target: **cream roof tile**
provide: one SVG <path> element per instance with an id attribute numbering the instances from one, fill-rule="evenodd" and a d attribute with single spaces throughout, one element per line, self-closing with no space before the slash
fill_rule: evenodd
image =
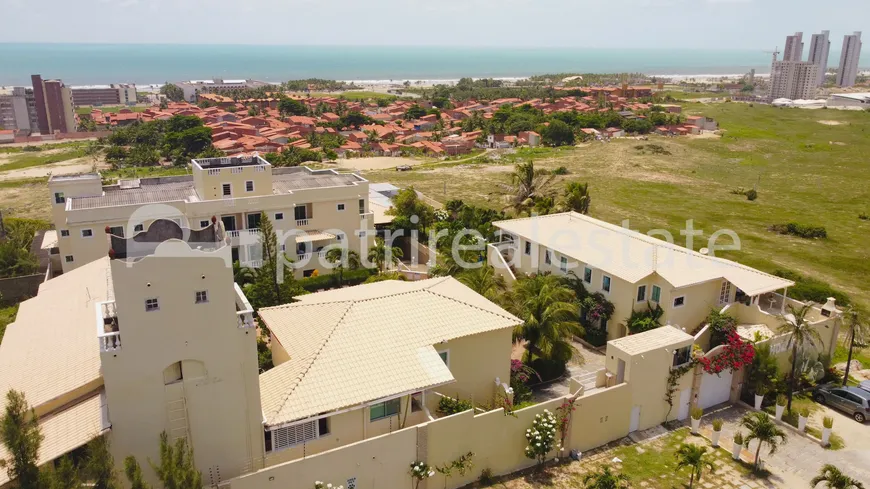
<path id="1" fill-rule="evenodd" d="M 631 335 L 614 340 L 611 340 L 608 344 L 630 355 L 635 355 L 659 349 L 686 342 L 690 344 L 694 341 L 694 337 L 683 331 L 673 326 L 664 326 L 645 332 Z"/>
<path id="2" fill-rule="evenodd" d="M 102 412 L 102 396 L 98 393 L 90 397 L 60 411 L 41 418 L 39 422 L 44 439 L 41 444 L 38 456 L 38 465 L 43 465 L 75 449 L 84 445 L 101 434 L 103 429 Z M 0 487 L 9 480 L 6 470 L 0 469 Z M 0 443 L 0 459 L 7 459 L 9 455 L 4 446 Z"/>
<path id="3" fill-rule="evenodd" d="M 41 284 L 38 295 L 20 304 L 16 321 L 8 326 L 0 347 L 0 392 L 5 393 L 11 389 L 23 391 L 29 403 L 36 407 L 101 379 L 99 351 L 96 336 L 95 304 L 113 296 L 108 257 L 95 261 Z M 5 405 L 5 396 L 0 398 L 0 408 Z"/>
<path id="4" fill-rule="evenodd" d="M 453 377 L 433 346 L 443 341 L 499 329 L 515 327 L 521 321 L 475 293 L 451 277 L 413 282 L 388 281 L 300 296 L 299 302 L 260 310 L 260 316 L 292 359 L 260 376 L 262 406 L 268 424 L 274 426 L 412 391 L 421 390 L 453 381 Z"/>
<path id="5" fill-rule="evenodd" d="M 635 283 L 655 272 L 677 288 L 684 287 L 716 279 L 726 279 L 751 296 L 791 286 L 793 282 L 754 269 L 729 260 L 700 254 L 695 251 L 577 213 L 572 212 L 495 222 L 494 226 L 517 236 L 521 236 L 564 255 L 616 276 L 631 283 Z"/>

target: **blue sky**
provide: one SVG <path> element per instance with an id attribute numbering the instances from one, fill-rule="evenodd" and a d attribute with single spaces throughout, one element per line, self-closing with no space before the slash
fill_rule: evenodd
<path id="1" fill-rule="evenodd" d="M 833 51 L 838 51 L 844 34 L 868 27 L 869 0 L 838 0 L 828 3 L 806 0 L 337 0 L 41 0 L 0 0 L 0 11 L 4 19 L 0 42 L 188 43 L 193 44 L 253 44 L 523 46 L 608 47 L 762 49 L 782 48 L 786 34 L 803 30 L 808 51 L 810 34 L 826 29 L 831 31 Z"/>

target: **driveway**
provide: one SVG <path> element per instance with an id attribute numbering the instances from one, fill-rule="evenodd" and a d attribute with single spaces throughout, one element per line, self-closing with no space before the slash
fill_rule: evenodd
<path id="1" fill-rule="evenodd" d="M 840 413 L 825 409 L 830 414 L 816 413 L 811 417 L 809 424 L 821 427 L 822 416 L 828 415 L 835 418 L 833 431 L 844 438 L 846 447 L 837 451 L 825 449 L 813 440 L 800 435 L 796 430 L 789 426 L 781 425 L 787 436 L 787 443 L 781 445 L 774 455 L 768 454 L 767 447 L 762 448 L 761 457 L 767 469 L 782 479 L 786 487 L 807 487 L 810 480 L 818 474 L 821 467 L 826 464 L 833 464 L 852 477 L 870 485 L 870 424 L 860 425 L 850 418 Z M 753 411 L 743 405 L 732 405 L 718 410 L 714 408 L 704 415 L 701 430 L 705 436 L 710 437 L 712 419 L 721 418 L 725 421 L 720 441 L 721 446 L 730 447 L 740 420 L 745 414 Z M 757 445 L 754 441 L 748 449 L 744 448 L 741 459 L 749 462 L 753 461 Z M 742 429 L 744 436 L 747 430 Z"/>
<path id="2" fill-rule="evenodd" d="M 596 372 L 604 367 L 606 355 L 596 350 L 590 348 L 578 342 L 571 342 L 576 349 L 574 357 L 568 365 L 566 374 L 560 379 L 536 386 L 532 388 L 536 402 L 540 402 L 565 396 L 570 393 L 569 384 L 570 377 L 580 377 Z"/>

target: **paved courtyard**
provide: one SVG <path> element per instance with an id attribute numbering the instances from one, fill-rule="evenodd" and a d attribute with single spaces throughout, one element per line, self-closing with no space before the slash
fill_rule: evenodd
<path id="1" fill-rule="evenodd" d="M 569 379 L 572 377 L 580 377 L 596 372 L 604 367 L 605 361 L 605 355 L 578 342 L 571 342 L 576 349 L 574 357 L 568 365 L 566 374 L 560 379 L 533 388 L 536 403 L 564 396 L 569 394 Z"/>
<path id="2" fill-rule="evenodd" d="M 823 448 L 815 441 L 800 435 L 796 430 L 786 426 L 782 426 L 788 437 L 786 444 L 780 446 L 776 453 L 769 455 L 766 448 L 762 448 L 761 458 L 771 472 L 782 479 L 785 484 L 779 487 L 808 487 L 808 481 L 815 477 L 824 464 L 834 464 L 852 477 L 870 485 L 870 424 L 861 425 L 845 415 L 826 409 L 812 415 L 809 424 L 821 428 L 822 416 L 829 415 L 835 418 L 833 431 L 844 438 L 846 446 L 840 450 L 831 450 Z M 704 415 L 701 430 L 702 434 L 709 437 L 712 429 L 711 422 L 713 418 L 722 418 L 725 422 L 720 441 L 722 447 L 731 447 L 733 436 L 741 418 L 752 410 L 743 405 L 735 405 L 717 410 L 712 410 Z M 757 445 L 753 442 L 749 448 L 742 451 L 742 459 L 752 463 Z"/>

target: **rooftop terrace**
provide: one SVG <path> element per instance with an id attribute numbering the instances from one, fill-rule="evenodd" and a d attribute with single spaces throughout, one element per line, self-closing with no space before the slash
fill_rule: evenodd
<path id="1" fill-rule="evenodd" d="M 262 166 L 260 165 L 270 166 L 269 162 L 258 155 L 247 155 L 243 156 L 237 156 L 210 158 L 196 159 L 192 160 L 193 166 L 202 169 L 208 169 L 245 166 Z"/>

